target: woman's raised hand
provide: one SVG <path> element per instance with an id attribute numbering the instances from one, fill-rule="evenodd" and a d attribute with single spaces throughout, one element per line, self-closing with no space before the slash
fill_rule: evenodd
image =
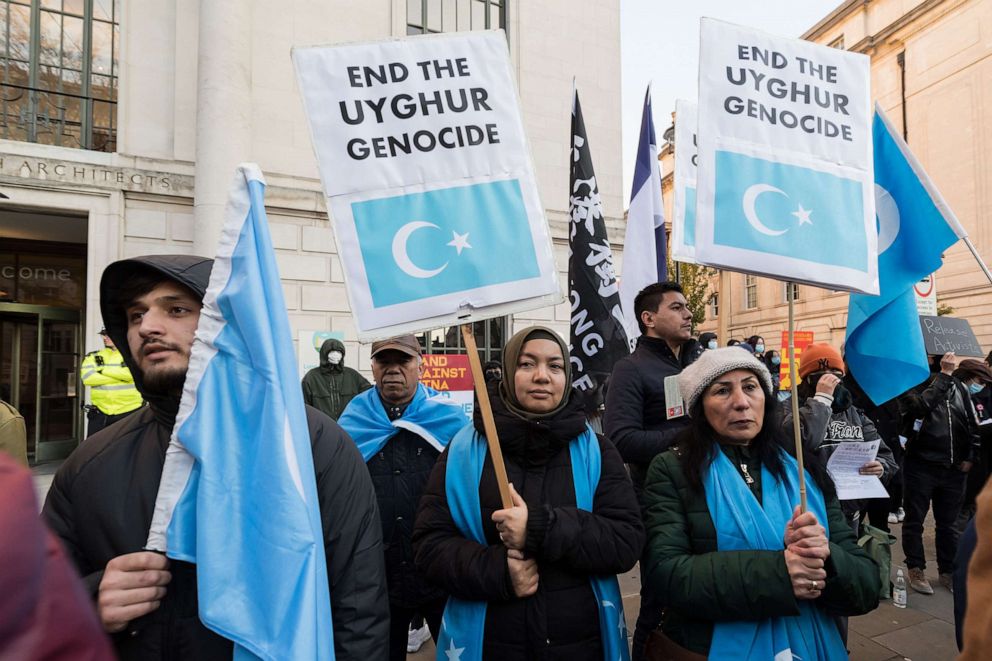
<path id="1" fill-rule="evenodd" d="M 511 482 L 509 488 L 513 506 L 509 508 L 495 511 L 492 515 L 492 519 L 495 523 L 501 540 L 508 549 L 522 550 L 525 544 L 528 515 L 528 509 L 526 503 L 516 491 Z"/>

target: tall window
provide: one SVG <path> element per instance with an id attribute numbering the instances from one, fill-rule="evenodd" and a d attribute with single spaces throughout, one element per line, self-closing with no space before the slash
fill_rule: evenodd
<path id="1" fill-rule="evenodd" d="M 118 69 L 120 0 L 0 0 L 0 68 L 2 72 L 2 95 L 0 99 L 0 138 L 109 152 L 116 150 L 116 116 Z"/>
<path id="2" fill-rule="evenodd" d="M 791 301 L 796 301 L 800 300 L 799 289 L 799 285 L 795 283 L 787 283 L 783 283 L 783 298 L 784 302 L 789 302 L 791 294 Z"/>
<path id="3" fill-rule="evenodd" d="M 503 317 L 473 323 L 473 331 L 482 362 L 501 359 L 502 347 L 508 338 L 506 334 L 507 319 Z M 460 326 L 454 326 L 417 334 L 424 354 L 462 354 L 466 353 Z"/>
<path id="4" fill-rule="evenodd" d="M 710 314 L 711 318 L 718 318 L 719 314 L 719 293 L 713 293 L 710 298 L 709 302 L 710 306 Z"/>
<path id="5" fill-rule="evenodd" d="M 745 309 L 753 309 L 757 307 L 757 277 L 753 275 L 745 274 L 744 279 L 745 301 Z"/>
<path id="6" fill-rule="evenodd" d="M 506 0 L 407 0 L 407 35 L 462 31 L 501 28 L 506 28 Z"/>

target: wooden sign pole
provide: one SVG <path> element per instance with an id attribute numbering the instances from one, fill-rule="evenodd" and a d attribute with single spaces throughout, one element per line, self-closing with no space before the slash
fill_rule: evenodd
<path id="1" fill-rule="evenodd" d="M 787 285 L 788 311 L 788 347 L 790 371 L 791 402 L 793 421 L 793 430 L 795 441 L 796 459 L 798 466 L 798 476 L 801 506 L 801 513 L 807 512 L 807 496 L 800 422 L 797 388 L 797 367 L 795 349 L 794 297 L 793 292 L 795 285 L 789 281 Z"/>
<path id="2" fill-rule="evenodd" d="M 485 433 L 493 463 L 496 478 L 501 500 L 504 508 L 512 507 L 509 485 L 494 419 L 480 359 L 473 331 L 472 324 L 462 324 L 461 329 L 464 344 L 468 353 L 471 371 L 478 401 L 483 420 Z"/>

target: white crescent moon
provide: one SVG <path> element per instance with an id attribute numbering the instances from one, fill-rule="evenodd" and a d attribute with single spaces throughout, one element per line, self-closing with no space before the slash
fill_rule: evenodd
<path id="1" fill-rule="evenodd" d="M 876 213 L 879 225 L 878 238 L 878 255 L 884 253 L 892 244 L 898 235 L 900 228 L 900 215 L 898 206 L 889 192 L 880 185 L 875 184 L 875 191 Z"/>
<path id="2" fill-rule="evenodd" d="M 778 236 L 783 234 L 788 230 L 773 230 L 764 225 L 758 217 L 755 210 L 755 205 L 758 197 L 762 194 L 768 192 L 773 192 L 788 197 L 783 191 L 773 186 L 766 184 L 754 184 L 745 191 L 742 204 L 745 217 L 751 226 L 760 233 L 770 236 Z"/>
<path id="3" fill-rule="evenodd" d="M 407 243 L 411 235 L 419 229 L 427 227 L 439 229 L 437 225 L 423 221 L 412 221 L 401 227 L 395 235 L 392 242 L 392 256 L 398 267 L 407 274 L 413 277 L 425 279 L 435 276 L 444 270 L 448 264 L 447 262 L 439 268 L 430 270 L 420 268 L 411 261 L 407 252 Z"/>

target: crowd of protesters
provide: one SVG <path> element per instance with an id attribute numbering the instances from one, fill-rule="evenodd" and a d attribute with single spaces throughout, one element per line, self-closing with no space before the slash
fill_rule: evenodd
<path id="1" fill-rule="evenodd" d="M 988 655 L 992 557 L 982 524 L 992 525 L 989 490 L 992 374 L 987 361 L 934 356 L 931 379 L 888 403 L 872 403 L 847 368 L 840 348 L 819 342 L 806 348 L 799 362 L 797 392 L 798 428 L 780 389 L 781 354 L 756 335 L 721 346 L 713 332 L 693 337 L 692 313 L 676 282 L 648 285 L 634 300 L 640 334 L 634 352 L 613 367 L 603 415 L 590 420 L 572 384 L 569 345 L 551 329 L 535 326 L 519 330 L 485 368 L 485 379 L 509 484 L 504 495 L 478 405 L 473 418 L 420 382 L 421 346 L 412 334 L 373 343 L 371 351 L 372 384 L 344 363 L 344 343 L 328 339 L 320 349 L 320 364 L 303 380 L 330 589 L 336 659 L 403 659 L 413 644 L 411 628 L 435 639 L 439 658 L 515 659 L 770 659 L 789 649 L 792 658 L 835 659 L 846 655 L 846 617 L 869 613 L 888 592 L 888 546 L 859 546 L 865 531 L 902 523 L 902 546 L 911 589 L 930 595 L 922 534 L 926 515 L 934 511 L 938 585 L 954 592 L 960 639 L 968 659 Z M 24 467 L 24 421 L 6 404 L 0 406 L 0 449 L 0 465 L 1 523 L 20 534 L 0 534 L 0 558 L 10 558 L 0 576 L 0 659 L 230 659 L 233 644 L 207 628 L 198 616 L 196 565 L 144 550 L 166 449 L 176 415 L 213 260 L 189 256 L 154 256 L 118 261 L 105 269 L 99 290 L 109 358 L 89 361 L 94 374 L 107 365 L 130 373 L 139 408 L 92 435 L 58 469 L 37 525 Z M 826 462 L 842 443 L 878 440 L 879 452 L 859 472 L 880 478 L 890 497 L 870 500 L 839 500 Z M 640 563 L 641 599 L 631 643 L 628 639 L 616 576 Z M 808 507 L 803 512 L 797 503 L 803 463 Z M 802 457 L 796 456 L 795 429 L 799 429 Z"/>

